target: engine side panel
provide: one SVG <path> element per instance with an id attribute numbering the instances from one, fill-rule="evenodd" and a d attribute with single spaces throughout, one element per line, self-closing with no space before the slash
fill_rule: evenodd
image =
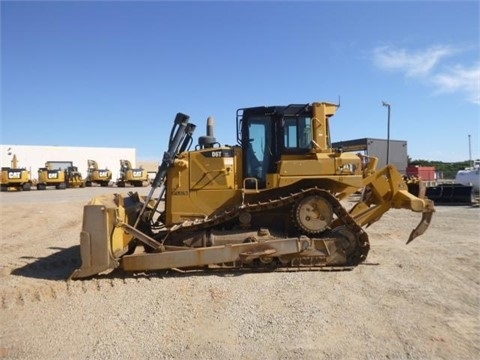
<path id="1" fill-rule="evenodd" d="M 167 225 L 175 224 L 188 220 L 210 216 L 217 212 L 240 202 L 241 198 L 240 186 L 242 173 L 241 168 L 241 150 L 237 147 L 224 147 L 220 148 L 209 148 L 182 154 L 176 159 L 173 167 L 169 169 L 167 177 L 166 212 Z"/>

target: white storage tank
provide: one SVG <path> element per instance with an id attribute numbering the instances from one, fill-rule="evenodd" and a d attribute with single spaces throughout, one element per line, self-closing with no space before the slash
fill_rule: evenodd
<path id="1" fill-rule="evenodd" d="M 458 171 L 456 175 L 455 182 L 459 184 L 466 185 L 471 185 L 476 193 L 480 192 L 479 191 L 480 185 L 480 160 L 475 160 L 473 167 Z"/>

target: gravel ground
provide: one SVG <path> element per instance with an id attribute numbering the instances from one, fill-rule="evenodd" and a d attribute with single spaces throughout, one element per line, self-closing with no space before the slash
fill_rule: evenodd
<path id="1" fill-rule="evenodd" d="M 79 244 L 83 205 L 96 194 L 129 190 L 112 188 L 86 188 L 8 193 L 0 193 L 1 225 L 0 256 L 0 358 L 11 359 L 369 359 L 477 359 L 480 353 L 480 284 L 479 208 L 462 206 L 438 207 L 431 226 L 425 234 L 406 247 L 405 240 L 421 216 L 405 210 L 392 210 L 368 229 L 372 249 L 366 262 L 351 271 L 335 272 L 224 272 L 181 274 L 170 271 L 135 274 L 117 272 L 81 281 L 65 281 L 73 270 L 80 265 Z"/>

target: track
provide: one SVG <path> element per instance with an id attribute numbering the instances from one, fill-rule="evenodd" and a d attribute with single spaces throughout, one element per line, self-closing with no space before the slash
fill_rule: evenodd
<path id="1" fill-rule="evenodd" d="M 231 228 L 239 225 L 239 219 L 242 214 L 250 214 L 254 219 L 257 214 L 260 218 L 276 217 L 279 221 L 281 216 L 288 215 L 288 222 L 289 236 L 298 237 L 304 235 L 326 241 L 338 241 L 338 233 L 335 237 L 335 229 L 330 229 L 319 234 L 311 234 L 301 231 L 300 227 L 292 213 L 294 208 L 301 200 L 312 196 L 324 199 L 332 208 L 334 214 L 340 222 L 341 227 L 354 234 L 354 244 L 350 243 L 347 251 L 347 262 L 342 265 L 349 269 L 365 260 L 369 250 L 368 234 L 354 221 L 342 205 L 332 194 L 327 191 L 316 188 L 308 188 L 285 195 L 285 189 L 277 189 L 261 193 L 259 197 L 255 194 L 248 196 L 242 205 L 234 208 L 226 209 L 219 213 L 204 219 L 192 221 L 186 221 L 160 233 L 156 238 L 165 245 L 171 245 L 182 246 L 186 236 L 197 237 L 202 233 L 215 229 L 221 231 L 226 227 Z M 260 224 L 256 224 L 257 228 L 269 228 L 269 225 L 259 220 Z M 299 258 L 293 258 L 289 265 L 293 267 Z M 285 262 L 277 261 L 276 266 L 286 266 Z M 271 268 L 272 264 L 267 265 Z"/>

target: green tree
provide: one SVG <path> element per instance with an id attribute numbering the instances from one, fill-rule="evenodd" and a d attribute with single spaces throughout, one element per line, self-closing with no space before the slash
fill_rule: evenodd
<path id="1" fill-rule="evenodd" d="M 433 161 L 421 159 L 417 159 L 413 160 L 408 156 L 407 157 L 408 165 L 423 166 L 435 167 L 435 171 L 436 171 L 440 178 L 447 179 L 454 179 L 458 171 L 470 166 L 470 161 L 466 160 L 461 162 L 451 162 Z"/>

